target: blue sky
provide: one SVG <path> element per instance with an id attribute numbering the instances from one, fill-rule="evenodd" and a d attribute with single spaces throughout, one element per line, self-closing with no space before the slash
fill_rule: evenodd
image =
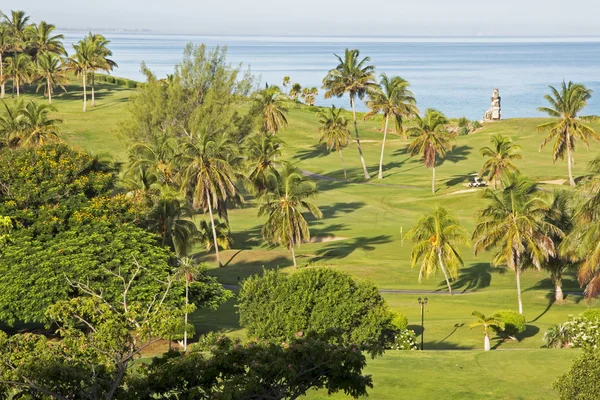
<path id="1" fill-rule="evenodd" d="M 11 9 L 22 9 L 31 15 L 33 20 L 47 20 L 62 28 L 84 29 L 93 28 L 128 29 L 145 29 L 167 33 L 307 35 L 392 35 L 396 36 L 415 35 L 437 36 L 478 35 L 510 36 L 529 35 L 600 35 L 600 25 L 596 21 L 600 12 L 599 0 L 392 0 L 144 0 L 105 0 L 101 1 L 45 0 L 2 0 L 0 10 L 6 13 Z"/>

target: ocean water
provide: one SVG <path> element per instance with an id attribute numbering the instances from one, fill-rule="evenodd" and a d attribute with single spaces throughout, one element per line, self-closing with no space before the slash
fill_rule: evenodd
<path id="1" fill-rule="evenodd" d="M 101 32 L 111 41 L 110 47 L 119 66 L 113 75 L 139 80 L 144 79 L 139 69 L 142 60 L 160 77 L 173 72 L 174 67 L 181 59 L 184 46 L 190 42 L 210 46 L 228 46 L 228 59 L 233 66 L 243 63 L 244 68 L 250 67 L 253 73 L 260 76 L 262 83 L 281 85 L 282 78 L 286 75 L 303 86 L 320 88 L 323 76 L 338 63 L 333 54 L 343 54 L 345 47 L 358 48 L 363 56 L 369 56 L 378 74 L 399 75 L 409 81 L 422 111 L 430 107 L 438 109 L 450 117 L 466 117 L 479 120 L 489 107 L 493 88 L 498 88 L 501 96 L 503 118 L 540 116 L 536 108 L 547 104 L 543 97 L 548 91 L 548 85 L 558 86 L 563 79 L 585 84 L 596 92 L 586 110 L 586 114 L 600 114 L 600 38 L 446 38 L 294 37 L 179 35 Z M 335 104 L 349 109 L 348 98 L 324 100 L 321 93 L 316 101 L 318 105 Z M 65 37 L 67 47 L 82 38 L 86 32 L 66 32 Z M 364 103 L 359 103 L 356 107 L 365 110 Z"/>

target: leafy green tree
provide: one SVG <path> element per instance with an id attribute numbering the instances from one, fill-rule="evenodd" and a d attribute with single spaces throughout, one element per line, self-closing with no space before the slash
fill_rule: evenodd
<path id="1" fill-rule="evenodd" d="M 259 134 L 250 136 L 245 142 L 244 150 L 247 160 L 249 173 L 248 178 L 254 192 L 260 196 L 268 190 L 269 178 L 271 174 L 276 173 L 276 169 L 278 165 L 277 158 L 281 158 L 281 147 L 283 143 L 279 138 L 271 135 Z"/>
<path id="2" fill-rule="evenodd" d="M 344 148 L 349 144 L 350 134 L 348 127 L 348 120 L 343 115 L 343 109 L 338 109 L 333 105 L 329 108 L 319 111 L 319 118 L 321 138 L 319 143 L 325 142 L 327 150 L 331 151 L 335 150 L 339 153 L 343 170 L 344 170 L 344 178 L 347 182 L 347 172 L 344 164 L 342 150 Z"/>
<path id="3" fill-rule="evenodd" d="M 41 53 L 36 60 L 36 78 L 41 81 L 37 87 L 36 91 L 43 87 L 44 89 L 44 95 L 48 97 L 49 104 L 52 104 L 52 95 L 55 87 L 61 87 L 65 92 L 67 91 L 64 85 L 68 84 L 70 81 L 65 67 L 59 57 L 51 53 Z"/>
<path id="4" fill-rule="evenodd" d="M 600 141 L 600 136 L 590 127 L 583 122 L 594 118 L 591 117 L 583 117 L 579 115 L 591 97 L 592 91 L 583 85 L 570 82 L 567 83 L 563 81 L 559 92 L 556 88 L 550 86 L 551 95 L 544 95 L 545 99 L 550 103 L 550 107 L 539 107 L 538 111 L 545 113 L 557 120 L 538 125 L 538 131 L 549 131 L 548 135 L 540 146 L 540 149 L 554 139 L 554 144 L 552 152 L 554 162 L 559 158 L 564 159 L 566 154 L 568 167 L 570 185 L 575 187 L 575 182 L 572 171 L 573 159 L 572 153 L 575 149 L 576 140 L 580 140 L 589 148 L 589 139 L 593 138 Z"/>
<path id="5" fill-rule="evenodd" d="M 600 385 L 597 384 L 600 382 L 600 350 L 592 350 L 584 352 L 576 359 L 567 373 L 559 377 L 557 381 L 553 384 L 554 389 L 558 391 L 559 395 L 562 400 L 592 400 L 600 398 Z"/>
<path id="6" fill-rule="evenodd" d="M 297 268 L 294 247 L 310 239 L 310 233 L 308 224 L 301 210 L 309 211 L 315 218 L 321 218 L 322 214 L 318 207 L 308 200 L 318 194 L 315 184 L 306 180 L 298 169 L 286 163 L 284 168 L 280 173 L 271 175 L 270 190 L 261 197 L 258 215 L 268 217 L 262 229 L 262 235 L 269 242 L 285 246 L 292 252 L 293 266 Z"/>
<path id="7" fill-rule="evenodd" d="M 381 351 L 389 339 L 389 333 L 395 329 L 392 323 L 395 315 L 389 309 L 385 301 L 374 285 L 357 281 L 347 274 L 327 268 L 312 268 L 290 275 L 285 275 L 278 271 L 265 271 L 261 277 L 254 276 L 244 281 L 238 297 L 240 324 L 247 329 L 250 337 L 278 342 L 287 341 L 302 334 L 335 332 L 339 335 L 334 343 L 343 345 L 354 344 L 360 346 L 368 346 L 371 353 L 377 353 Z"/>
<path id="8" fill-rule="evenodd" d="M 39 56 L 44 53 L 52 53 L 55 55 L 67 55 L 62 42 L 65 39 L 63 34 L 53 35 L 53 33 L 56 29 L 55 25 L 43 21 L 38 24 L 33 24 L 28 26 L 25 32 L 25 36 L 27 40 L 27 49 L 34 51 L 36 61 Z"/>
<path id="9" fill-rule="evenodd" d="M 513 163 L 513 161 L 522 159 L 521 146 L 515 145 L 510 138 L 506 138 L 499 134 L 490 137 L 491 147 L 482 147 L 480 150 L 481 156 L 488 157 L 483 166 L 480 175 L 485 176 L 488 181 L 494 180 L 494 189 L 497 189 L 497 183 L 502 181 L 502 177 L 507 173 L 519 173 L 518 169 Z"/>
<path id="10" fill-rule="evenodd" d="M 432 169 L 432 193 L 435 193 L 435 175 L 436 157 L 445 157 L 447 151 L 451 149 L 454 135 L 448 132 L 446 128 L 448 121 L 446 117 L 440 112 L 433 109 L 427 109 L 423 118 L 416 114 L 416 125 L 409 128 L 408 133 L 412 136 L 416 136 L 407 148 L 412 156 L 419 155 L 423 157 L 424 163 L 426 167 Z"/>
<path id="11" fill-rule="evenodd" d="M 82 78 L 83 94 L 83 111 L 87 112 L 87 78 L 89 73 L 95 69 L 95 48 L 94 43 L 82 40 L 72 46 L 75 52 L 68 60 L 66 65 L 68 70 L 76 74 L 76 76 Z"/>
<path id="12" fill-rule="evenodd" d="M 30 57 L 26 54 L 22 53 L 17 53 L 12 57 L 8 57 L 5 62 L 7 75 L 12 79 L 15 90 L 18 98 L 20 95 L 20 88 L 22 84 L 30 82 L 34 72 L 34 67 Z"/>
<path id="13" fill-rule="evenodd" d="M 406 234 L 406 238 L 415 242 L 411 256 L 411 264 L 413 268 L 422 259 L 419 274 L 419 282 L 425 277 L 433 276 L 437 271 L 438 267 L 442 270 L 450 295 L 452 295 L 451 279 L 456 279 L 463 263 L 457 246 L 469 243 L 469 237 L 465 230 L 447 210 L 441 207 L 436 207 L 432 214 L 424 215 L 420 218 L 415 227 Z"/>
<path id="14" fill-rule="evenodd" d="M 373 117 L 381 112 L 384 118 L 384 134 L 379 166 L 378 179 L 383 179 L 383 161 L 389 121 L 390 117 L 394 118 L 396 125 L 396 130 L 404 135 L 403 121 L 419 113 L 413 93 L 409 90 L 410 84 L 399 76 L 389 78 L 384 72 L 381 76 L 380 85 L 374 87 L 368 92 L 370 100 L 367 102 L 367 106 L 371 111 L 364 116 L 365 120 Z"/>
<path id="15" fill-rule="evenodd" d="M 529 262 L 540 270 L 543 263 L 557 253 L 551 235 L 562 235 L 562 230 L 545 220 L 546 216 L 548 205 L 537 193 L 536 185 L 526 178 L 519 175 L 508 175 L 504 183 L 504 189 L 498 192 L 487 188 L 484 192 L 484 198 L 490 201 L 488 206 L 477 213 L 477 224 L 473 234 L 475 255 L 484 250 L 498 249 L 492 260 L 492 265 L 504 265 L 515 272 L 519 309 L 519 313 L 523 314 L 520 277 L 523 270 Z"/>
<path id="16" fill-rule="evenodd" d="M 376 86 L 374 71 L 374 66 L 365 64 L 371 60 L 368 56 L 360 60 L 360 52 L 356 49 L 351 50 L 346 47 L 344 57 L 345 58 L 335 55 L 339 62 L 338 66 L 334 69 L 330 70 L 323 81 L 323 87 L 326 91 L 324 95 L 325 98 L 340 97 L 347 93 L 350 99 L 350 103 L 353 113 L 353 120 L 357 145 L 363 169 L 365 179 L 371 179 L 366 166 L 361 147 L 356 117 L 355 102 L 357 98 L 362 100 L 369 90 Z"/>
<path id="17" fill-rule="evenodd" d="M 278 86 L 270 86 L 254 93 L 251 98 L 251 114 L 258 116 L 260 123 L 261 131 L 267 133 L 274 135 L 280 130 L 287 127 L 288 99 L 280 90 Z"/>
<path id="18" fill-rule="evenodd" d="M 39 104 L 30 100 L 22 111 L 22 128 L 19 134 L 19 139 L 18 144 L 24 146 L 31 146 L 35 147 L 44 145 L 53 142 L 60 141 L 59 137 L 60 133 L 59 125 L 62 123 L 62 120 L 49 118 L 49 113 L 57 110 L 53 106 L 46 104 Z"/>
<path id="19" fill-rule="evenodd" d="M 484 351 L 488 351 L 491 349 L 490 344 L 489 328 L 493 327 L 497 327 L 504 330 L 504 324 L 501 320 L 494 317 L 495 316 L 488 317 L 477 311 L 473 311 L 472 315 L 478 319 L 469 324 L 470 329 L 477 327 L 482 326 L 484 331 Z"/>

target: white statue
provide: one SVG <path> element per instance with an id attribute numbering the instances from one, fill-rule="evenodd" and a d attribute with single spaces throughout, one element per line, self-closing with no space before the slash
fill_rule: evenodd
<path id="1" fill-rule="evenodd" d="M 483 119 L 485 122 L 496 121 L 501 120 L 501 98 L 499 95 L 499 89 L 495 88 L 492 95 L 491 102 L 491 106 L 485 114 Z"/>

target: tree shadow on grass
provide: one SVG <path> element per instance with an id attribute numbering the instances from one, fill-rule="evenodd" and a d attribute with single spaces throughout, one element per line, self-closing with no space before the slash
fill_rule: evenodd
<path id="1" fill-rule="evenodd" d="M 547 293 L 545 297 L 548 299 L 548 304 L 547 306 L 542 313 L 540 313 L 537 317 L 530 321 L 528 321 L 532 323 L 537 321 L 538 320 L 548 312 L 554 304 L 555 302 L 555 294 L 553 293 Z"/>
<path id="2" fill-rule="evenodd" d="M 453 148 L 450 152 L 448 152 L 444 158 L 439 160 L 436 164 L 439 166 L 440 165 L 447 161 L 455 164 L 461 161 L 465 161 L 471 153 L 473 148 L 467 145 L 463 145 L 461 146 L 457 146 Z"/>
<path id="3" fill-rule="evenodd" d="M 463 184 L 469 182 L 472 178 L 475 173 L 476 175 L 476 172 L 472 171 L 471 172 L 464 174 L 458 175 L 454 175 L 449 179 L 445 182 L 446 187 L 450 187 Z"/>
<path id="4" fill-rule="evenodd" d="M 256 247 L 260 246 L 263 242 L 261 231 L 263 226 L 262 225 L 258 225 L 253 228 L 239 231 L 231 231 L 231 237 L 233 241 L 233 248 L 236 249 L 249 250 Z"/>
<path id="5" fill-rule="evenodd" d="M 478 263 L 470 267 L 461 269 L 459 276 L 455 281 L 451 282 L 452 290 L 457 291 L 462 289 L 461 293 L 464 293 L 468 291 L 473 292 L 489 287 L 492 279 L 492 273 L 497 273 L 501 275 L 505 273 L 505 269 L 491 266 L 489 263 Z M 437 291 L 441 291 L 446 290 L 447 286 L 445 279 L 438 284 L 439 288 Z"/>
<path id="6" fill-rule="evenodd" d="M 310 149 L 305 149 L 301 150 L 294 155 L 293 159 L 300 160 L 306 160 L 325 157 L 330 154 L 325 145 L 321 144 L 317 145 L 313 145 Z"/>
<path id="7" fill-rule="evenodd" d="M 348 229 L 346 224 L 336 224 L 324 226 L 320 228 L 319 225 L 326 225 L 322 222 L 319 222 L 311 224 L 311 242 L 316 242 L 325 241 L 321 239 L 334 238 L 336 234 L 340 232 Z"/>
<path id="8" fill-rule="evenodd" d="M 354 238 L 332 243 L 317 251 L 316 255 L 315 262 L 337 258 L 344 258 L 348 256 L 358 249 L 365 251 L 373 251 L 377 245 L 388 243 L 391 241 L 391 237 L 387 235 L 379 235 L 379 236 L 367 238 L 368 237 L 360 237 Z"/>
<path id="9" fill-rule="evenodd" d="M 336 204 L 330 205 L 321 206 L 320 209 L 323 215 L 323 219 L 330 219 L 335 218 L 342 214 L 348 214 L 353 212 L 361 208 L 367 204 L 364 202 L 337 202 Z M 310 215 L 306 217 L 308 221 L 314 221 L 317 219 Z"/>
<path id="10" fill-rule="evenodd" d="M 514 342 L 515 341 L 520 342 L 525 339 L 536 336 L 540 332 L 540 328 L 534 325 L 526 325 L 525 331 L 516 335 L 515 334 L 515 338 L 511 338 L 504 336 L 499 335 L 491 339 L 497 342 L 490 348 L 493 350 L 497 349 L 502 345 L 506 343 Z"/>

